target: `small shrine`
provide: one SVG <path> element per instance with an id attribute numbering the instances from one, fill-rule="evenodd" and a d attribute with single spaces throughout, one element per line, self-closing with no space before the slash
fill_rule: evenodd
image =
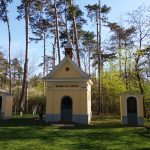
<path id="1" fill-rule="evenodd" d="M 10 94 L 2 91 L 0 91 L 0 118 L 3 119 L 9 119 L 11 117 L 12 113 L 13 98 L 14 97 Z"/>
<path id="2" fill-rule="evenodd" d="M 120 106 L 121 120 L 121 124 L 124 125 L 137 125 L 141 126 L 144 125 L 144 111 L 143 96 L 142 94 L 128 93 L 123 93 L 120 97 Z"/>
<path id="3" fill-rule="evenodd" d="M 68 40 L 65 49 L 65 58 L 48 74 L 44 80 L 45 80 L 45 88 L 46 102 L 46 106 L 45 121 L 48 122 L 72 122 L 82 124 L 89 124 L 91 119 L 92 114 L 91 109 L 91 85 L 93 84 L 89 76 L 83 71 L 74 63 L 72 59 L 73 57 L 73 47 L 71 42 L 69 38 Z"/>

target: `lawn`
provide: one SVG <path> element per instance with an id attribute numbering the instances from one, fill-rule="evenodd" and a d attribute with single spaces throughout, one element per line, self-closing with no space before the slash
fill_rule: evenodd
<path id="1" fill-rule="evenodd" d="M 113 117 L 94 118 L 90 126 L 82 125 L 75 125 L 74 127 L 70 127 L 52 126 L 41 121 L 36 118 L 30 117 L 22 117 L 14 116 L 12 119 L 4 121 L 0 120 L 0 149 L 3 150 L 80 150 L 110 150 L 114 149 L 115 150 L 150 150 L 150 133 L 147 132 L 145 128 L 141 127 L 121 127 L 119 118 Z M 150 121 L 147 121 L 146 124 L 150 126 Z"/>

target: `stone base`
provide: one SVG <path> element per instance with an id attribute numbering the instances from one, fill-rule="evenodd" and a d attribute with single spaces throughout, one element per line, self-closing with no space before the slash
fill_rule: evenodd
<path id="1" fill-rule="evenodd" d="M 89 124 L 90 122 L 90 118 L 89 120 L 90 116 L 88 115 L 80 115 L 76 114 L 74 115 L 73 116 L 73 122 L 80 124 Z"/>
<path id="2" fill-rule="evenodd" d="M 0 119 L 6 120 L 11 118 L 11 115 L 7 115 L 3 112 L 1 112 L 0 115 Z"/>
<path id="3" fill-rule="evenodd" d="M 144 124 L 144 117 L 138 117 L 138 125 L 143 126 Z"/>
<path id="4" fill-rule="evenodd" d="M 139 126 L 143 126 L 144 124 L 144 117 L 137 117 L 137 125 Z M 129 125 L 128 122 L 128 117 L 126 116 L 122 116 L 121 120 L 121 124 L 124 125 Z"/>
<path id="5" fill-rule="evenodd" d="M 89 115 L 85 115 L 73 114 L 72 117 L 72 122 L 80 124 L 89 124 L 91 120 L 91 114 Z M 45 114 L 45 122 L 57 122 L 61 121 L 60 114 Z"/>
<path id="6" fill-rule="evenodd" d="M 45 114 L 45 122 L 56 122 L 60 121 L 60 115 L 58 114 Z"/>
<path id="7" fill-rule="evenodd" d="M 121 120 L 121 124 L 124 125 L 128 125 L 128 120 L 127 116 L 122 116 Z"/>

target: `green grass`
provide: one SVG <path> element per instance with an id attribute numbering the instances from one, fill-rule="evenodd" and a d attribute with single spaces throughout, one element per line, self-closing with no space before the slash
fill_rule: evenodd
<path id="1" fill-rule="evenodd" d="M 0 120 L 0 149 L 5 150 L 102 150 L 132 150 L 150 150 L 150 133 L 147 132 L 145 128 L 141 127 L 121 127 L 119 118 L 108 117 L 110 118 L 105 117 L 99 118 L 95 117 L 92 122 L 90 126 L 82 125 L 77 125 L 74 127 L 60 127 L 52 126 L 41 121 L 36 118 L 34 118 L 27 116 L 22 117 L 14 116 L 12 119 L 4 121 Z M 145 123 L 150 126 L 150 121 Z"/>

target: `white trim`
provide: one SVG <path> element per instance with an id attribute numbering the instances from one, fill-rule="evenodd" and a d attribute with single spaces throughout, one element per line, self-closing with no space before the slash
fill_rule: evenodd
<path id="1" fill-rule="evenodd" d="M 43 81 L 48 82 L 85 82 L 85 81 L 89 83 L 91 85 L 93 85 L 93 82 L 89 79 L 76 79 L 72 78 L 74 79 L 69 78 L 71 79 L 65 78 L 61 79 L 46 79 Z"/>
<path id="2" fill-rule="evenodd" d="M 70 79 L 72 78 L 68 79 L 69 78 L 63 79 L 65 78 L 61 79 L 62 78 L 58 79 L 47 79 L 44 81 L 49 82 L 66 82 L 68 81 L 71 82 L 69 81 L 74 82 L 80 81 L 79 82 L 83 81 L 87 81 L 89 79 Z"/>
<path id="3" fill-rule="evenodd" d="M 90 85 L 93 85 L 93 83 L 91 79 L 89 79 L 88 82 Z"/>
<path id="4" fill-rule="evenodd" d="M 70 89 L 64 88 L 56 88 L 58 89 L 54 88 L 50 88 L 49 91 L 55 92 L 56 91 L 70 91 L 74 92 L 79 91 L 87 91 L 87 89 L 79 88 Z"/>

